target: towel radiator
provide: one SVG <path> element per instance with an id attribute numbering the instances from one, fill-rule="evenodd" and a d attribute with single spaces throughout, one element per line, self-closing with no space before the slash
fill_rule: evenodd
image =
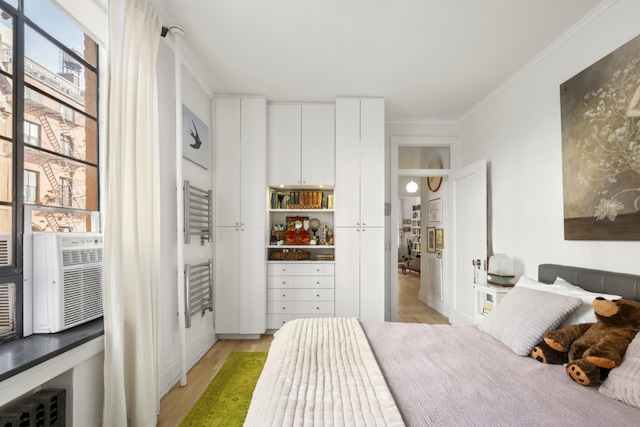
<path id="1" fill-rule="evenodd" d="M 203 190 L 190 185 L 190 181 L 184 180 L 184 211 L 185 230 L 184 235 L 185 243 L 189 244 L 191 240 L 191 236 L 200 236 L 201 246 L 205 241 L 212 242 L 213 219 L 212 214 L 213 210 L 212 201 L 212 190 Z"/>
<path id="2" fill-rule="evenodd" d="M 213 311 L 213 260 L 210 259 L 206 262 L 193 265 L 189 264 L 185 264 L 184 274 L 185 276 L 185 325 L 188 329 L 191 325 L 191 317 L 199 312 L 203 317 L 206 310 Z"/>

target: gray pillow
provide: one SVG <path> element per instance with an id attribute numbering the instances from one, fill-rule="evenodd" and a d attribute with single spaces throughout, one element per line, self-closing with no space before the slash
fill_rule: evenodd
<path id="1" fill-rule="evenodd" d="M 544 333 L 548 330 L 557 328 L 563 320 L 579 307 L 583 303 L 580 298 L 550 293 L 516 286 L 504 296 L 500 303 L 486 316 L 480 322 L 479 329 L 505 344 L 515 353 L 521 356 L 529 355 L 532 348 L 542 340 Z"/>
<path id="2" fill-rule="evenodd" d="M 600 393 L 636 407 L 640 409 L 640 334 L 638 334 L 630 344 L 626 352 L 620 365 L 610 371 L 608 377 L 599 388 Z"/>

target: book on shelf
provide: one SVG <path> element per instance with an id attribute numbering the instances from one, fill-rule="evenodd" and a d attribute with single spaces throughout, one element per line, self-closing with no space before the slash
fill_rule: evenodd
<path id="1" fill-rule="evenodd" d="M 333 195 L 326 195 L 321 191 L 294 191 L 284 192 L 274 189 L 270 189 L 270 199 L 271 209 L 334 209 Z"/>
<path id="2" fill-rule="evenodd" d="M 486 314 L 492 311 L 494 305 L 492 301 L 485 301 L 483 305 L 483 309 L 482 310 L 483 314 Z"/>

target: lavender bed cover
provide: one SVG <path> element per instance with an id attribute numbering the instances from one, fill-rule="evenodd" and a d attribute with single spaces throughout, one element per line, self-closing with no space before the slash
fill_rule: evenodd
<path id="1" fill-rule="evenodd" d="M 565 372 L 563 366 L 542 364 L 531 358 L 516 356 L 509 348 L 472 325 L 464 326 L 363 322 L 362 326 L 406 424 L 410 426 L 631 426 L 640 425 L 640 410 L 600 394 L 597 388 L 577 385 Z"/>

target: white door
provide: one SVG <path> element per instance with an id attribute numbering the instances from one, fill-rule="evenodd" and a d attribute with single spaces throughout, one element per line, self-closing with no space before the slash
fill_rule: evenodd
<path id="1" fill-rule="evenodd" d="M 241 301 L 239 276 L 242 265 L 240 246 L 240 227 L 216 227 L 216 245 L 218 249 L 216 254 L 214 303 L 215 307 L 215 333 L 220 334 L 235 334 L 240 332 Z"/>
<path id="2" fill-rule="evenodd" d="M 454 325 L 474 323 L 474 267 L 471 261 L 476 259 L 487 260 L 487 183 L 486 160 L 483 159 L 451 174 L 450 181 L 453 220 L 452 283 L 449 314 L 449 321 Z"/>
<path id="3" fill-rule="evenodd" d="M 334 231 L 335 247 L 335 317 L 360 317 L 360 236 L 361 232 L 359 228 L 343 227 L 336 227 Z"/>
<path id="4" fill-rule="evenodd" d="M 360 184 L 361 204 L 360 209 L 361 225 L 367 227 L 384 227 L 384 196 L 385 188 L 384 181 L 385 177 L 384 172 L 384 137 L 385 133 L 384 110 L 384 99 L 378 98 L 366 98 L 361 100 L 361 118 L 360 127 L 361 131 L 360 152 L 361 157 L 360 164 Z"/>
<path id="5" fill-rule="evenodd" d="M 335 182 L 335 109 L 333 104 L 304 104 L 302 108 L 302 142 L 300 163 L 301 167 L 301 185 L 326 185 L 333 186 Z"/>
<path id="6" fill-rule="evenodd" d="M 300 184 L 301 130 L 301 106 L 293 104 L 273 104 L 268 106 L 268 162 L 269 166 L 268 177 L 268 184 L 271 186 Z"/>
<path id="7" fill-rule="evenodd" d="M 362 321 L 385 321 L 385 270 L 384 261 L 385 257 L 384 244 L 384 227 L 367 227 L 360 230 L 360 314 L 359 319 Z"/>
<path id="8" fill-rule="evenodd" d="M 265 227 L 249 227 L 241 227 L 240 236 L 240 248 L 238 260 L 234 263 L 238 269 L 237 274 L 241 277 L 238 284 L 239 290 L 239 320 L 240 324 L 237 333 L 244 334 L 263 334 L 266 329 L 266 262 L 266 251 L 264 245 L 259 243 L 265 241 Z M 222 247 L 218 252 L 225 251 Z"/>
<path id="9" fill-rule="evenodd" d="M 240 188 L 241 206 L 241 225 L 263 227 L 266 222 L 266 215 L 265 206 L 267 205 L 266 174 L 266 99 L 261 97 L 243 98 L 241 102 L 241 128 L 240 133 L 241 137 L 240 150 L 241 174 L 239 178 L 241 182 Z M 264 240 L 260 239 L 253 243 L 263 245 Z M 222 182 L 222 186 L 232 184 L 229 182 Z"/>
<path id="10" fill-rule="evenodd" d="M 334 193 L 335 201 L 334 226 L 357 227 L 360 222 L 360 156 L 360 98 L 337 98 L 335 107 L 336 115 L 336 168 L 335 172 L 336 180 L 336 185 Z M 380 165 L 381 173 L 384 174 L 384 167 Z M 381 188 L 382 194 L 385 188 Z"/>
<path id="11" fill-rule="evenodd" d="M 225 98 L 216 98 L 215 109 L 216 124 L 215 129 L 215 143 L 216 203 L 216 226 L 240 226 L 240 187 L 241 171 L 240 167 L 241 157 L 240 147 L 241 115 L 240 98 Z"/>

